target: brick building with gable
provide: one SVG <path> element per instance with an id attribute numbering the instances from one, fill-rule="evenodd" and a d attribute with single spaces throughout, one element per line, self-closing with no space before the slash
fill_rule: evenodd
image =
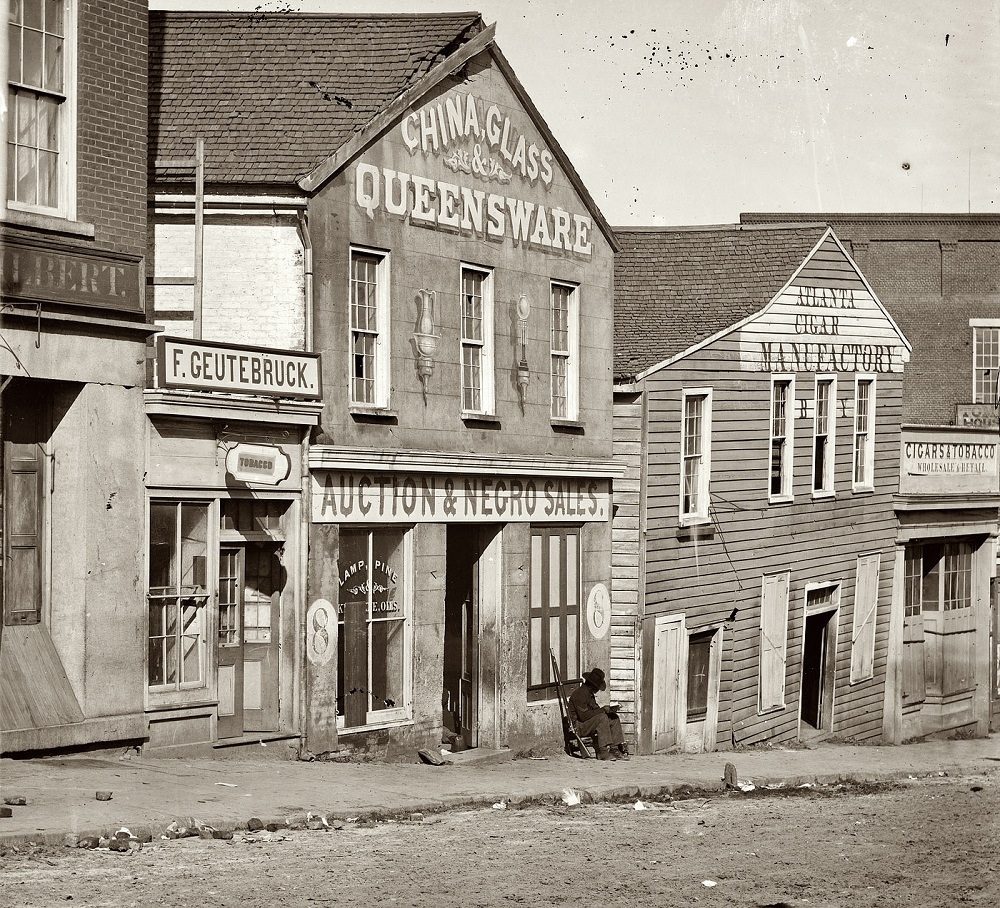
<path id="1" fill-rule="evenodd" d="M 157 161 L 150 218 L 151 314 L 173 337 L 147 401 L 154 439 L 149 506 L 199 507 L 207 515 L 205 595 L 198 633 L 207 673 L 199 685 L 149 686 L 151 740 L 161 746 L 232 745 L 263 737 L 296 738 L 309 751 L 411 758 L 420 747 L 555 748 L 562 741 L 552 659 L 565 682 L 608 660 L 610 603 L 611 375 L 613 234 L 477 13 L 395 16 L 154 13 L 151 17 L 151 158 Z M 318 361 L 322 384 L 322 406 L 282 399 L 263 404 L 252 387 L 182 389 L 184 366 L 203 372 L 207 350 L 273 345 Z M 247 477 L 233 485 L 221 463 L 236 444 L 289 453 L 292 467 L 279 490 Z M 269 626 L 261 622 L 261 586 L 242 567 L 250 545 L 267 547 L 281 562 L 268 578 Z M 234 502 L 255 521 L 261 502 L 280 502 L 279 526 L 269 529 L 222 525 Z M 201 438 L 203 465 L 186 473 L 181 443 L 171 452 L 169 439 Z M 203 185 L 171 165 L 189 157 L 203 140 Z M 186 283 L 201 249 L 201 302 L 196 315 Z M 247 711 L 268 689 L 278 692 L 267 714 Z"/>

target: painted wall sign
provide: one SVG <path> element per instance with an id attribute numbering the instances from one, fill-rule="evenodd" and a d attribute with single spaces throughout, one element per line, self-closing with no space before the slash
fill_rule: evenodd
<path id="1" fill-rule="evenodd" d="M 998 474 L 998 444 L 995 432 L 952 428 L 934 429 L 905 428 L 901 440 L 900 493 L 909 493 L 942 495 L 980 493 L 996 494 L 1000 489 Z"/>
<path id="2" fill-rule="evenodd" d="M 30 301 L 50 301 L 82 306 L 108 308 L 141 312 L 142 308 L 139 292 L 139 268 L 137 263 L 119 260 L 107 254 L 95 254 L 31 245 L 13 237 L 4 237 L 0 253 L 0 292 L 5 297 Z"/>
<path id="3" fill-rule="evenodd" d="M 591 234 L 594 226 L 590 216 L 571 213 L 557 207 L 547 208 L 542 204 L 445 181 L 440 181 L 360 162 L 355 169 L 355 202 L 372 219 L 380 211 L 427 226 L 488 238 L 508 238 L 519 244 L 536 248 L 562 250 L 585 256 L 592 255 Z"/>
<path id="4" fill-rule="evenodd" d="M 314 522 L 338 523 L 482 522 L 590 522 L 608 520 L 611 486 L 607 480 L 534 477 L 492 477 L 439 474 L 370 473 L 358 471 L 315 471 L 313 475 L 312 518 Z"/>
<path id="5" fill-rule="evenodd" d="M 607 633 L 610 627 L 611 619 L 611 604 L 608 589 L 603 583 L 598 583 L 593 586 L 588 597 L 587 606 L 587 617 L 588 627 L 594 639 L 602 639 Z"/>
<path id="6" fill-rule="evenodd" d="M 306 617 L 306 654 L 310 663 L 317 665 L 324 665 L 329 662 L 333 655 L 334 651 L 332 631 L 337 621 L 333 605 L 328 600 L 320 598 L 314 601 L 308 609 Z"/>
<path id="7" fill-rule="evenodd" d="M 861 373 L 893 373 L 902 371 L 906 351 L 891 323 L 868 292 L 855 289 L 802 286 L 792 286 L 787 289 L 763 315 L 746 326 L 740 333 L 740 358 L 744 368 L 762 372 Z"/>
<path id="8" fill-rule="evenodd" d="M 252 394 L 266 396 L 318 400 L 322 398 L 319 358 L 318 354 L 225 344 L 208 341 L 160 336 L 157 342 L 157 387 Z"/>
<path id="9" fill-rule="evenodd" d="M 289 456 L 278 447 L 269 445 L 258 445 L 239 443 L 228 450 L 226 457 L 226 469 L 228 474 L 238 481 L 244 482 L 276 485 L 289 476 L 291 464 Z"/>
<path id="10" fill-rule="evenodd" d="M 965 427 L 973 427 L 996 428 L 998 424 L 998 410 L 991 404 L 956 404 L 956 424 Z"/>

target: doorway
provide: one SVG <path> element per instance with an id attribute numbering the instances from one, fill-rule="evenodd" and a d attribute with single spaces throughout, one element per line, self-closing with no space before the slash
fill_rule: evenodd
<path id="1" fill-rule="evenodd" d="M 284 584 L 284 570 L 279 560 L 279 543 L 248 542 L 244 544 L 223 546 L 220 550 L 218 608 L 218 738 L 239 737 L 249 733 L 277 731 L 278 723 L 278 620 L 280 613 L 280 599 Z"/>
<path id="2" fill-rule="evenodd" d="M 446 554 L 445 613 L 443 651 L 442 722 L 446 735 L 452 736 L 453 746 L 460 740 L 459 748 L 474 748 L 480 745 L 480 720 L 484 704 L 482 687 L 483 671 L 480 656 L 485 618 L 484 608 L 492 614 L 495 609 L 496 564 L 492 569 L 484 569 L 486 560 L 496 562 L 495 551 L 490 559 L 484 557 L 493 547 L 500 528 L 493 526 L 452 525 L 447 527 Z M 493 696 L 488 696 L 486 705 L 493 709 Z M 496 623 L 494 615 L 489 622 L 491 626 Z"/>
<path id="3" fill-rule="evenodd" d="M 832 729 L 836 646 L 836 610 L 806 614 L 804 634 L 801 676 L 800 704 L 801 736 L 819 732 L 829 733 Z"/>

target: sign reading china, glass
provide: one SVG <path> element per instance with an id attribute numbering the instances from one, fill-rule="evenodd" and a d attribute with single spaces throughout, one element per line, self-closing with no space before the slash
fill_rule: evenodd
<path id="1" fill-rule="evenodd" d="M 315 471 L 313 475 L 313 522 L 406 523 L 418 521 L 459 522 L 591 522 L 608 520 L 611 485 L 608 480 L 591 478 L 463 476 L 447 474 L 415 474 L 354 471 Z"/>
<path id="2" fill-rule="evenodd" d="M 207 341 L 161 336 L 157 342 L 156 387 L 250 394 L 263 396 L 321 400 L 322 392 L 318 354 L 259 347 L 234 345 Z"/>

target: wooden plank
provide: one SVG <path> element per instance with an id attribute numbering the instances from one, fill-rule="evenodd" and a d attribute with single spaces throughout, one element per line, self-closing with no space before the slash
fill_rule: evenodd
<path id="1" fill-rule="evenodd" d="M 3 657 L 0 661 L 0 729 L 7 731 L 44 728 L 83 721 L 84 716 L 55 647 L 44 624 L 8 626 L 3 629 L 2 650 Z"/>

